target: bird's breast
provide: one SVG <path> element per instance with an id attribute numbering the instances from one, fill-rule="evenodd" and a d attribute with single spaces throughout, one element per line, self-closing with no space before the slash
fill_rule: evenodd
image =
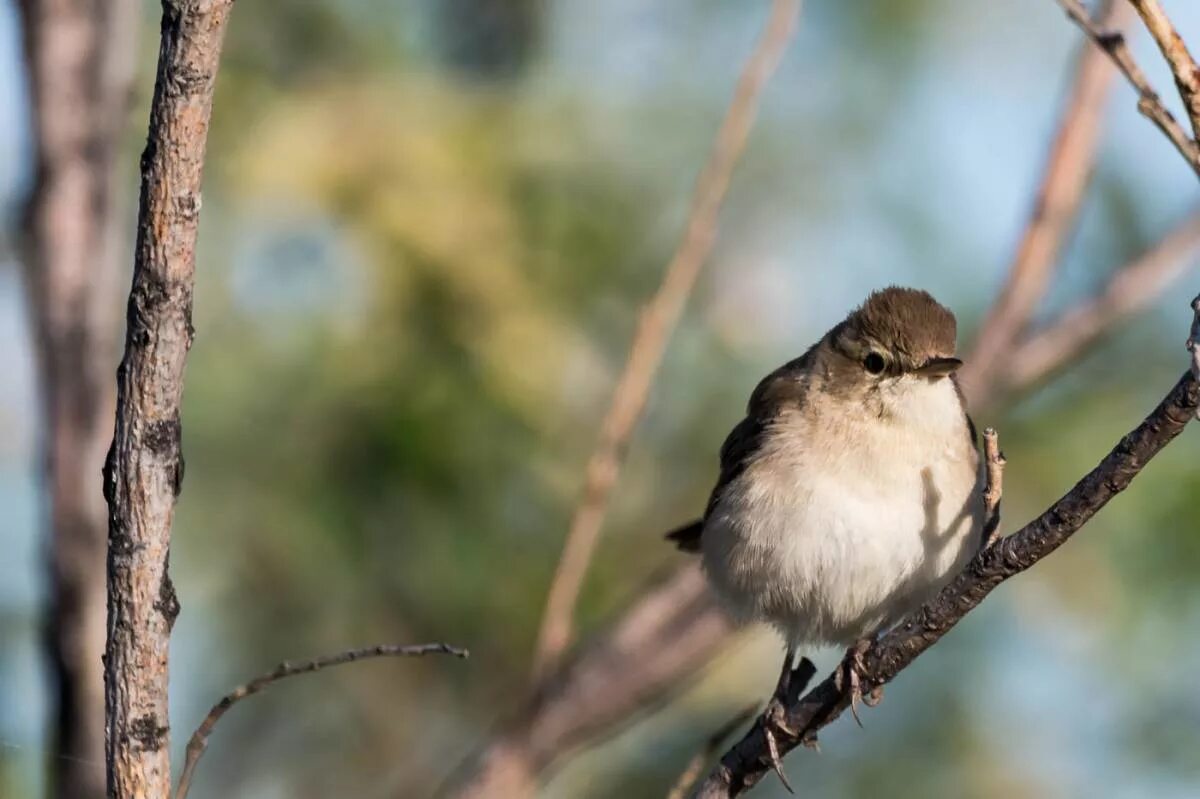
<path id="1" fill-rule="evenodd" d="M 978 457 L 968 437 L 965 418 L 956 404 L 957 415 L 939 429 L 930 424 L 913 425 L 842 416 L 838 421 L 797 414 L 779 419 L 769 431 L 759 453 L 727 487 L 708 517 L 702 539 L 705 565 L 713 585 L 739 615 L 773 622 L 795 641 L 850 642 L 893 620 L 935 590 L 975 551 L 982 519 Z"/>

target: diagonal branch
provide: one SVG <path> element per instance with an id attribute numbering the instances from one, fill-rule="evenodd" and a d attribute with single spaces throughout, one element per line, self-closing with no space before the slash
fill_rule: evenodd
<path id="1" fill-rule="evenodd" d="M 273 669 L 236 688 L 221 698 L 210 710 L 191 737 L 186 749 L 185 762 L 174 799 L 186 799 L 197 765 L 207 747 L 208 739 L 217 723 L 234 704 L 265 689 L 280 680 L 362 660 L 381 657 L 409 657 L 433 654 L 446 654 L 461 658 L 468 658 L 467 650 L 441 643 L 414 645 L 381 645 L 351 650 L 294 663 L 285 661 Z"/>
<path id="2" fill-rule="evenodd" d="M 1105 103 L 1116 73 L 1103 52 L 1085 45 L 1079 52 L 1073 84 L 1069 90 L 1042 179 L 1032 203 L 1032 211 L 1001 290 L 983 322 L 972 351 L 958 377 L 971 400 L 990 394 L 989 387 L 996 373 L 1001 371 L 1010 347 L 1026 329 L 1030 319 L 1048 289 L 1063 246 L 1074 227 L 1081 201 L 1091 176 L 1101 136 Z M 1102 16 L 1108 29 L 1125 28 L 1132 15 L 1126 3 L 1109 1 Z"/>
<path id="3" fill-rule="evenodd" d="M 1114 272 L 1100 293 L 1063 314 L 1051 324 L 1017 344 L 1007 359 L 1007 366 L 999 381 L 999 389 L 1008 392 L 1023 392 L 1041 382 L 1077 358 L 1122 321 L 1143 310 L 1190 267 L 1195 264 L 1200 253 L 1200 212 L 1189 217 L 1149 250 L 1130 263 Z"/>
<path id="4" fill-rule="evenodd" d="M 1132 56 L 1122 34 L 1105 30 L 1092 21 L 1083 5 L 1077 0 L 1056 0 L 1069 16 L 1097 46 L 1101 48 L 1117 66 L 1139 94 L 1138 110 L 1155 124 L 1169 139 L 1195 172 L 1200 176 L 1200 149 L 1166 107 Z"/>
<path id="5" fill-rule="evenodd" d="M 1190 371 L 1185 373 L 1158 407 L 1060 500 L 1016 533 L 981 551 L 955 580 L 932 599 L 875 642 L 862 655 L 861 665 L 851 665 L 849 660 L 787 710 L 785 727 L 796 734 L 775 732 L 775 741 L 781 753 L 805 743 L 815 743 L 818 730 L 832 722 L 849 706 L 849 694 L 837 687 L 841 671 L 849 667 L 857 669 L 863 694 L 885 685 L 941 638 L 1004 581 L 1023 572 L 1063 544 L 1114 496 L 1124 490 L 1156 454 L 1180 434 L 1200 406 L 1200 382 Z M 766 737 L 760 721 L 728 752 L 697 793 L 701 799 L 716 799 L 740 795 L 759 781 L 771 769 Z"/>
<path id="6" fill-rule="evenodd" d="M 667 700 L 687 684 L 687 678 L 706 664 L 733 635 L 732 625 L 708 590 L 698 564 L 690 562 L 653 585 L 605 631 L 591 640 L 539 685 L 537 692 L 453 777 L 443 793 L 463 799 L 515 798 L 535 795 L 538 775 L 560 758 L 615 729 L 649 707 Z"/>
<path id="7" fill-rule="evenodd" d="M 1181 37 L 1157 0 L 1130 0 L 1171 68 L 1179 92 L 1189 116 L 1194 134 L 1200 137 L 1200 70 Z"/>
<path id="8" fill-rule="evenodd" d="M 584 490 L 569 527 L 562 554 L 549 590 L 534 658 L 534 682 L 558 661 L 572 639 L 574 609 L 605 517 L 611 492 L 616 482 L 632 431 L 640 418 L 671 333 L 679 319 L 700 270 L 709 253 L 716 234 L 717 220 L 734 168 L 747 139 L 763 89 L 776 68 L 796 26 L 801 6 L 800 0 L 775 0 L 763 36 L 743 71 L 708 162 L 696 185 L 685 235 L 667 268 L 659 289 L 644 310 L 627 361 L 616 388 L 596 448 L 587 464 Z"/>

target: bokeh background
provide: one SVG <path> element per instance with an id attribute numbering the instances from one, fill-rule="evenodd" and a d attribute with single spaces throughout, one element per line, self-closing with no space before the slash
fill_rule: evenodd
<path id="1" fill-rule="evenodd" d="M 188 732 L 220 692 L 280 660 L 375 641 L 445 640 L 470 647 L 471 661 L 372 662 L 292 681 L 239 706 L 216 733 L 192 794 L 195 798 L 429 795 L 512 708 L 526 681 L 539 614 L 588 454 L 638 315 L 680 235 L 690 190 L 768 8 L 765 0 L 511 0 L 295 0 L 242 3 L 234 11 L 216 95 L 197 268 L 196 341 L 188 367 L 184 420 L 187 476 L 178 511 L 171 568 L 184 609 L 173 634 L 172 722 L 177 763 Z M 813 2 L 775 79 L 731 189 L 717 246 L 674 340 L 633 447 L 579 612 L 585 633 L 624 606 L 651 573 L 679 557 L 658 536 L 701 509 L 716 472 L 715 453 L 759 375 L 803 349 L 873 288 L 892 282 L 925 287 L 958 312 L 964 346 L 1000 282 L 1027 214 L 1078 36 L 1050 0 Z M 795 755 L 790 773 L 808 796 L 1195 796 L 1200 793 L 1200 580 L 1200 474 L 1191 430 L 1064 550 L 1005 588 L 891 687 L 862 730 L 844 721 L 824 735 L 822 755 Z M 16 250 L 18 209 L 31 180 L 29 119 L 15 5 L 0 2 L 0 349 L 0 796 L 38 797 L 56 754 L 46 751 L 47 698 L 38 627 L 44 592 L 34 367 Z M 1007 456 L 1006 525 L 1011 530 L 1062 493 L 1152 407 L 1181 370 L 1189 299 L 1200 286 L 1200 268 L 1051 385 L 977 420 L 1000 427 Z M 1194 207 L 1195 178 L 1117 86 L 1095 180 L 1045 314 L 1084 295 Z M 780 652 L 769 633 L 748 630 L 681 696 L 555 770 L 545 797 L 661 796 L 711 729 L 772 685 Z M 145 6 L 139 91 L 126 152 L 131 196 L 156 54 L 157 8 Z M 1200 6 L 1171 5 L 1184 36 L 1200 42 Z M 1134 45 L 1160 87 L 1172 85 L 1142 36 Z M 773 779 L 757 795 L 783 795 Z"/>

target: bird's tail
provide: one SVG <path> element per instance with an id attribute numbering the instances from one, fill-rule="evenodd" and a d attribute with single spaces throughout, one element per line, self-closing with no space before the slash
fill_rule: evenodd
<path id="1" fill-rule="evenodd" d="M 695 520 L 664 535 L 666 539 L 674 542 L 681 551 L 693 553 L 699 553 L 701 546 L 701 535 L 704 525 L 703 520 Z"/>

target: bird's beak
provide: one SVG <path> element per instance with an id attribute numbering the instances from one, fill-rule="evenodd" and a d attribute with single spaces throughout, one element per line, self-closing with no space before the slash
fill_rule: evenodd
<path id="1" fill-rule="evenodd" d="M 960 359 L 951 357 L 943 357 L 941 358 L 932 358 L 928 360 L 916 370 L 916 374 L 931 378 L 940 378 L 951 374 L 964 364 Z"/>

